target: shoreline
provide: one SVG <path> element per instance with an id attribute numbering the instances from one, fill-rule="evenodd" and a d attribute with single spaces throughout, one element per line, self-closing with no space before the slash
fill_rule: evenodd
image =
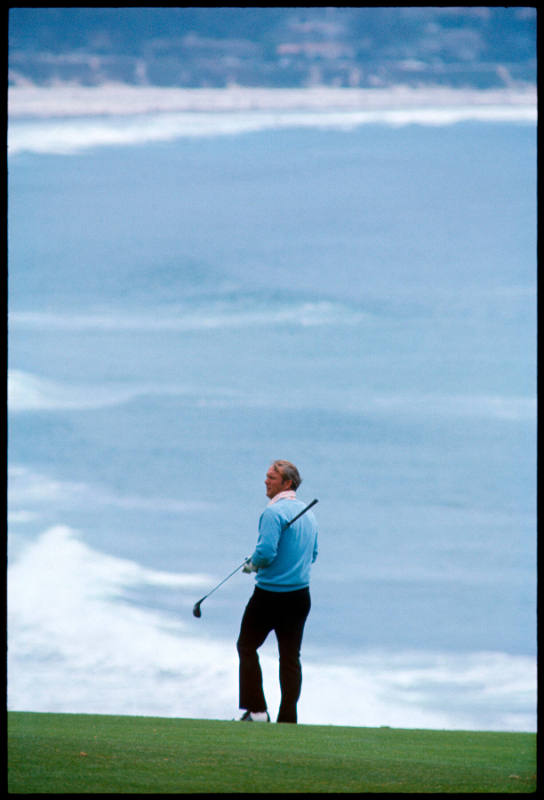
<path id="1" fill-rule="evenodd" d="M 186 88 L 143 86 L 113 83 L 107 83 L 96 87 L 62 84 L 46 87 L 30 85 L 11 86 L 8 90 L 8 114 L 9 118 L 54 117 L 122 116 L 157 113 L 200 112 L 289 111 L 312 111 L 316 112 L 339 111 L 363 111 L 502 106 L 517 108 L 525 107 L 537 111 L 537 90 L 533 85 L 495 89 L 457 89 L 449 87 L 427 87 L 415 88 L 404 86 L 368 89 L 318 87 L 295 89 L 239 87 L 190 89 Z"/>

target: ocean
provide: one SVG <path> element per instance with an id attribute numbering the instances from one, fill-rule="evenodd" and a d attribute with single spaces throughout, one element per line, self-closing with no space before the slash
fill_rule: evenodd
<path id="1" fill-rule="evenodd" d="M 272 459 L 287 458 L 300 467 L 302 501 L 317 499 L 320 553 L 312 574 L 312 607 L 303 642 L 303 687 L 298 721 L 309 724 L 536 731 L 536 127 L 533 120 L 432 115 L 409 119 L 219 113 L 215 115 L 175 114 L 11 121 L 8 180 L 8 512 L 8 705 L 9 709 L 231 719 L 238 716 L 236 637 L 254 578 L 239 572 L 202 605 L 202 619 L 192 617 L 192 605 L 254 550 L 258 517 L 265 505 L 264 476 Z M 276 643 L 272 635 L 260 651 L 271 716 L 279 704 Z"/>

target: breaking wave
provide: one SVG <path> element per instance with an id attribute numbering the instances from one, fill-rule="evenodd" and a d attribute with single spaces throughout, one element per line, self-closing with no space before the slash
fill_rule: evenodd
<path id="1" fill-rule="evenodd" d="M 272 402 L 275 408 L 303 409 L 308 407 L 309 400 L 304 389 L 294 390 L 287 397 L 271 399 L 269 393 L 260 393 L 258 389 L 241 391 L 226 387 L 191 386 L 155 383 L 109 384 L 82 384 L 66 383 L 35 375 L 19 370 L 8 370 L 8 406 L 10 413 L 42 411 L 87 410 L 121 405 L 145 396 L 178 396 L 193 404 L 220 407 L 269 408 Z M 514 422 L 535 422 L 537 410 L 536 397 L 497 395 L 448 395 L 426 394 L 417 395 L 361 393 L 360 389 L 346 389 L 341 398 L 333 397 L 325 386 L 312 392 L 311 409 L 335 409 L 340 412 L 345 412 L 413 418 L 470 418 L 491 419 Z"/>
<path id="2" fill-rule="evenodd" d="M 282 110 L 183 112 L 150 113 L 139 115 L 43 119 L 11 119 L 8 128 L 8 152 L 10 156 L 25 153 L 71 155 L 90 148 L 109 146 L 125 146 L 174 141 L 183 138 L 203 138 L 238 135 L 271 130 L 300 129 L 329 129 L 350 131 L 365 125 L 383 125 L 391 127 L 414 125 L 441 127 L 466 122 L 505 123 L 536 123 L 537 117 L 536 105 L 475 105 L 468 104 L 438 107 L 380 108 L 364 110 L 331 110 L 309 111 Z"/>
<path id="3" fill-rule="evenodd" d="M 13 523 L 31 521 L 40 517 L 44 511 L 53 509 L 56 513 L 76 509 L 95 509 L 99 507 L 114 507 L 119 509 L 155 512 L 182 513 L 210 508 L 210 503 L 194 500 L 182 500 L 171 498 L 135 495 L 124 495 L 112 492 L 103 486 L 55 478 L 38 470 L 11 464 L 8 469 L 8 521 Z"/>
<path id="4" fill-rule="evenodd" d="M 152 312 L 78 313 L 19 312 L 15 311 L 9 313 L 9 327 L 82 330 L 103 330 L 124 331 L 137 330 L 194 331 L 233 328 L 259 327 L 284 324 L 306 327 L 336 324 L 353 324 L 364 318 L 364 314 L 342 304 L 328 301 L 313 301 L 279 305 L 246 307 L 236 303 L 220 302 L 203 307 L 163 309 L 157 309 Z"/>
<path id="5" fill-rule="evenodd" d="M 210 585 L 213 576 L 181 574 L 146 569 L 135 562 L 106 555 L 86 545 L 77 532 L 62 524 L 46 529 L 36 541 L 26 545 L 8 571 L 8 707 L 12 710 L 146 715 L 230 719 L 237 714 L 237 660 L 234 642 L 207 637 L 200 622 L 189 613 L 197 590 Z M 298 717 L 302 723 L 477 730 L 535 730 L 536 666 L 532 658 L 492 652 L 458 654 L 367 651 L 338 662 L 308 648 L 304 660 L 304 682 Z M 177 593 L 181 615 L 176 617 L 126 602 L 125 594 L 132 586 L 158 586 Z M 263 677 L 272 715 L 278 707 L 277 658 L 271 641 L 262 650 Z"/>

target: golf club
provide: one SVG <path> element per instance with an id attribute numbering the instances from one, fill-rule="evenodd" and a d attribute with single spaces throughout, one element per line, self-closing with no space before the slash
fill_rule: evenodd
<path id="1" fill-rule="evenodd" d="M 207 594 L 198 601 L 195 604 L 193 608 L 193 616 L 197 618 L 201 618 L 201 609 L 200 607 L 204 600 L 217 590 L 222 585 L 245 565 L 249 559 L 248 557 L 216 586 Z M 285 530 L 319 501 L 315 499 L 298 513 L 287 525 L 284 530 Z"/>

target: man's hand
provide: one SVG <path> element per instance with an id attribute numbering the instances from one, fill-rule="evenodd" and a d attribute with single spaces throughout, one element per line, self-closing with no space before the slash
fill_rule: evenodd
<path id="1" fill-rule="evenodd" d="M 248 574 L 252 572 L 257 572 L 259 568 L 255 566 L 251 560 L 252 559 L 248 559 L 244 566 L 242 570 L 243 572 Z"/>

